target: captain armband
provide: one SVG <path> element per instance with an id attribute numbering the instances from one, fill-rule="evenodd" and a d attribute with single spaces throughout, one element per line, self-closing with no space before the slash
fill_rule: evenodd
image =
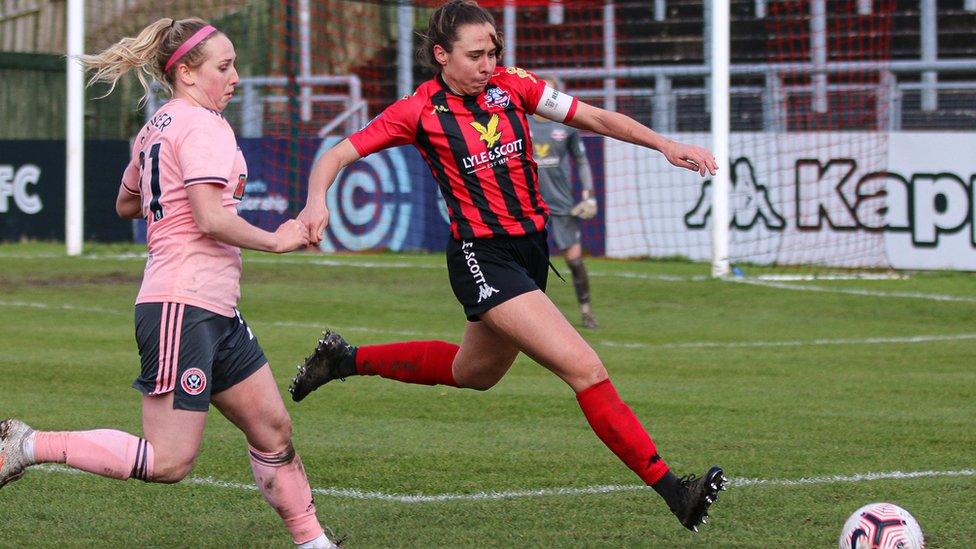
<path id="1" fill-rule="evenodd" d="M 542 95 L 540 101 L 535 110 L 536 114 L 557 122 L 565 122 L 574 104 L 575 98 L 559 91 L 546 85 Z"/>

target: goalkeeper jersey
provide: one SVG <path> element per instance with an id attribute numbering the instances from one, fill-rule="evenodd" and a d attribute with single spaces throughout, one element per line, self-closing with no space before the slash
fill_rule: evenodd
<path id="1" fill-rule="evenodd" d="M 533 147 L 533 155 L 538 166 L 539 183 L 540 191 L 550 210 L 553 215 L 570 215 L 570 211 L 576 202 L 572 191 L 570 158 L 585 160 L 585 150 L 577 129 L 548 120 L 540 120 L 536 117 L 529 118 Z"/>

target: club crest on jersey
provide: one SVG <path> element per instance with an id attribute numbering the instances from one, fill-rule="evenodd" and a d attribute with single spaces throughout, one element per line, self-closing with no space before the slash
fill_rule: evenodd
<path id="1" fill-rule="evenodd" d="M 499 120 L 499 116 L 496 114 L 492 114 L 486 126 L 476 121 L 470 122 L 470 125 L 479 132 L 480 137 L 479 139 L 485 142 L 488 149 L 492 148 L 501 139 L 502 135 L 501 131 L 498 130 Z"/>
<path id="2" fill-rule="evenodd" d="M 207 385 L 207 379 L 205 373 L 201 370 L 197 368 L 190 368 L 184 372 L 181 378 L 181 386 L 184 392 L 192 396 L 200 395 L 205 389 Z"/>
<path id="3" fill-rule="evenodd" d="M 240 174 L 239 177 L 238 182 L 233 195 L 234 199 L 238 200 L 242 200 L 244 196 L 247 178 L 247 174 Z"/>
<path id="4" fill-rule="evenodd" d="M 510 103 L 510 97 L 507 91 L 503 90 L 499 87 L 491 84 L 486 90 L 485 95 L 485 103 L 488 108 L 506 108 Z"/>

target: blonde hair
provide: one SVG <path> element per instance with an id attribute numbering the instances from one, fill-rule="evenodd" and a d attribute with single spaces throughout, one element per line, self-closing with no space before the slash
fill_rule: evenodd
<path id="1" fill-rule="evenodd" d="M 176 50 L 197 31 L 207 25 L 207 21 L 197 18 L 191 18 L 179 20 L 164 18 L 156 21 L 146 27 L 134 37 L 125 37 L 99 53 L 90 55 L 81 55 L 76 58 L 86 69 L 95 71 L 88 81 L 88 87 L 97 82 L 106 82 L 110 84 L 109 90 L 99 98 L 111 94 L 121 77 L 134 69 L 144 91 L 139 102 L 140 107 L 147 101 L 152 80 L 158 82 L 168 94 L 172 95 L 174 90 L 176 65 L 165 71 L 165 64 Z M 179 59 L 179 64 L 185 64 L 192 68 L 200 66 L 204 62 L 203 46 L 213 33 L 194 47 Z"/>

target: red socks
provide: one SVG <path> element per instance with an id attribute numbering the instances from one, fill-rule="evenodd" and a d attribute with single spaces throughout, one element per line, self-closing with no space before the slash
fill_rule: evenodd
<path id="1" fill-rule="evenodd" d="M 669 468 L 657 453 L 656 447 L 645 429 L 632 411 L 619 397 L 612 383 L 607 379 L 583 390 L 576 395 L 580 406 L 592 429 L 610 450 L 648 485 L 655 483 L 668 472 Z"/>
<path id="2" fill-rule="evenodd" d="M 641 423 L 628 406 L 621 401 L 609 378 L 578 393 L 577 400 L 591 427 L 600 439 L 631 469 L 648 485 L 655 483 L 667 473 L 669 468 L 657 453 L 656 447 Z M 453 360 L 460 348 L 456 345 L 441 341 L 417 341 L 389 344 L 363 346 L 358 348 L 355 359 L 356 372 L 360 375 L 374 375 L 409 383 L 432 385 L 442 384 L 457 387 L 452 371 Z"/>
<path id="3" fill-rule="evenodd" d="M 398 343 L 362 346 L 357 349 L 355 362 L 356 372 L 360 375 L 378 375 L 382 377 L 408 383 L 431 385 L 441 384 L 457 387 L 452 371 L 453 360 L 459 349 L 457 345 L 442 341 L 413 341 Z"/>

